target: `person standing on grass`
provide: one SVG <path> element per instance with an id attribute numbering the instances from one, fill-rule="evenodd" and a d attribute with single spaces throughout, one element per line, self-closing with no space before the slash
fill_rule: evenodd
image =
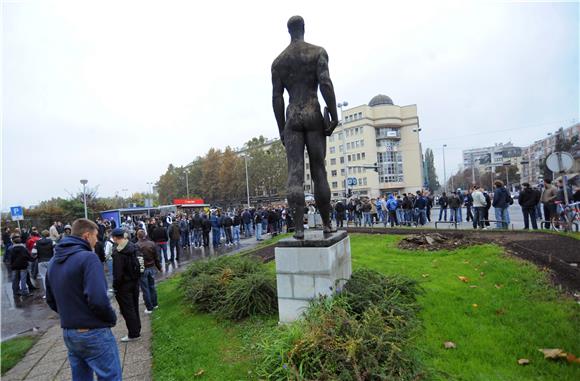
<path id="1" fill-rule="evenodd" d="M 96 373 L 98 380 L 122 380 L 122 372 L 118 348 L 111 329 L 116 324 L 117 318 L 107 295 L 107 288 L 103 267 L 98 258 L 92 251 L 97 241 L 98 228 L 95 223 L 87 219 L 78 219 L 72 223 L 72 235 L 62 239 L 55 248 L 55 255 L 49 264 L 46 279 L 46 300 L 51 309 L 59 314 L 64 341 L 68 351 L 68 357 L 71 368 L 73 380 L 93 380 Z"/>
<path id="2" fill-rule="evenodd" d="M 121 314 L 125 320 L 128 331 L 128 335 L 121 339 L 122 342 L 134 341 L 140 338 L 141 325 L 139 313 L 139 282 L 142 275 L 140 269 L 136 268 L 136 263 L 141 255 L 138 247 L 128 239 L 128 235 L 123 228 L 117 228 L 112 231 L 112 237 L 115 244 L 113 252 L 113 288 L 115 293 L 115 297 L 119 305 Z"/>
<path id="3" fill-rule="evenodd" d="M 155 244 L 147 238 L 146 232 L 143 230 L 138 230 L 137 233 L 138 242 L 136 244 L 143 256 L 144 266 L 144 271 L 140 279 L 140 284 L 144 302 L 146 307 L 145 314 L 151 314 L 154 309 L 158 307 L 157 297 L 157 293 L 155 285 L 155 277 L 157 270 L 161 272 L 162 270 L 161 264 L 157 255 L 157 252 Z"/>

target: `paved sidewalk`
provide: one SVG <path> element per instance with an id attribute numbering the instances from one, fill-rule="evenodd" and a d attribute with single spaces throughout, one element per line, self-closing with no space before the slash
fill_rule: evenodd
<path id="1" fill-rule="evenodd" d="M 26 354 L 23 359 L 2 377 L 2 381 L 26 380 L 33 381 L 73 380 L 67 356 L 67 350 L 63 340 L 60 324 L 57 325 L 47 330 L 38 341 Z M 121 343 L 120 338 L 127 335 L 127 329 L 123 318 L 119 311 L 118 303 L 112 298 L 112 304 L 117 314 L 117 325 L 111 329 L 117 340 L 120 355 L 124 381 L 147 381 L 152 380 L 151 327 L 151 317 L 156 314 L 148 315 L 144 314 L 145 307 L 140 294 L 140 314 L 142 326 L 140 340 L 128 343 Z M 207 253 L 201 251 L 188 255 L 187 260 L 177 265 L 165 266 L 165 271 L 156 277 L 156 283 L 186 269 L 190 261 L 214 256 L 231 255 L 253 248 L 259 243 L 253 238 L 243 240 L 243 245 L 220 250 L 216 253 L 212 250 Z M 160 308 L 163 308 L 162 301 L 160 301 Z"/>
<path id="2" fill-rule="evenodd" d="M 62 337 L 62 329 L 57 325 L 49 329 L 27 353 L 23 359 L 2 377 L 2 381 L 25 380 L 35 381 L 72 380 L 71 372 L 67 356 L 67 350 Z M 127 329 L 124 320 L 119 312 L 118 304 L 113 301 L 113 307 L 116 311 L 118 319 L 116 325 L 112 330 L 114 335 L 117 339 L 123 374 L 123 380 L 147 381 L 152 380 L 151 369 L 152 362 L 151 347 L 151 315 L 144 315 L 145 307 L 141 301 L 140 312 L 142 326 L 141 333 L 141 339 L 135 342 L 121 343 L 119 339 L 127 334 Z"/>

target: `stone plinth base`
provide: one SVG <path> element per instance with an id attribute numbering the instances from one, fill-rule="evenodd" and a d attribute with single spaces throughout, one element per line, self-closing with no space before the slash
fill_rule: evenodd
<path id="1" fill-rule="evenodd" d="M 297 240 L 293 238 L 281 240 L 275 250 L 279 315 L 279 322 L 284 323 L 293 321 L 299 318 L 311 299 L 319 295 L 331 295 L 338 289 L 342 288 L 351 275 L 352 271 L 350 245 L 350 239 L 345 231 L 341 231 L 324 236 L 321 231 L 310 231 L 306 230 L 304 240 Z"/>

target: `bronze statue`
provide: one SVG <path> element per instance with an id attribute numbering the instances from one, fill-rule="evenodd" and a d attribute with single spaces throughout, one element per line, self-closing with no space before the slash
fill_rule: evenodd
<path id="1" fill-rule="evenodd" d="M 304 19 L 299 16 L 292 16 L 287 24 L 291 39 L 289 46 L 272 63 L 273 107 L 281 139 L 286 149 L 288 165 L 288 177 L 287 198 L 296 228 L 294 236 L 297 240 L 304 238 L 303 220 L 304 216 L 304 147 L 306 147 L 310 161 L 310 170 L 313 180 L 315 201 L 322 218 L 324 233 L 331 233 L 330 204 L 330 191 L 324 162 L 326 153 L 326 137 L 331 135 L 338 123 L 338 119 L 335 95 L 328 68 L 328 56 L 324 48 L 304 42 Z M 326 105 L 324 118 L 321 112 L 317 94 L 319 86 Z M 285 88 L 289 94 L 289 103 L 286 113 L 283 95 Z"/>

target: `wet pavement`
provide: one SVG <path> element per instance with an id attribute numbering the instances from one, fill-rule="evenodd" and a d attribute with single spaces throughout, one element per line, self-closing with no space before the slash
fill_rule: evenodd
<path id="1" fill-rule="evenodd" d="M 58 315 L 50 309 L 43 298 L 44 292 L 40 277 L 34 282 L 38 287 L 30 297 L 13 296 L 11 277 L 3 263 L 0 278 L 2 286 L 1 303 L 1 341 L 6 340 L 18 335 L 33 332 L 43 332 L 59 323 Z M 182 249 L 179 261 L 162 263 L 164 271 L 157 273 L 156 280 L 162 280 L 172 275 L 188 264 L 195 260 L 232 254 L 255 247 L 258 243 L 254 238 L 242 239 L 239 245 L 220 247 L 216 249 L 211 248 L 188 248 Z M 111 285 L 111 274 L 107 273 L 107 282 Z M 269 234 L 263 237 L 268 238 Z"/>

